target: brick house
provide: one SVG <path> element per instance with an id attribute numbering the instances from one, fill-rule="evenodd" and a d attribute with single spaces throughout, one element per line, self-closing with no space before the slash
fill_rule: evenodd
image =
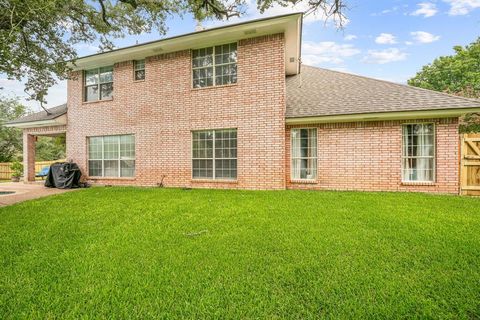
<path id="1" fill-rule="evenodd" d="M 68 103 L 52 109 L 49 115 L 42 111 L 13 121 L 7 125 L 22 128 L 24 133 L 25 181 L 34 180 L 34 145 L 36 136 L 66 133 L 67 158 L 79 165 L 86 180 L 97 184 L 154 186 L 160 182 L 169 187 L 261 189 L 311 189 L 411 191 L 458 193 L 460 185 L 460 138 L 458 132 L 458 120 L 461 115 L 480 110 L 480 102 L 449 95 L 349 74 L 301 65 L 301 14 L 290 14 L 205 30 L 80 58 L 68 83 Z"/>

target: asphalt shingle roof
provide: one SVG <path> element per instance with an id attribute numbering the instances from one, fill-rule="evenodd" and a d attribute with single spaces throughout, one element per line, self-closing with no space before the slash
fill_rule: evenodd
<path id="1" fill-rule="evenodd" d="M 62 115 L 67 113 L 67 105 L 66 103 L 61 105 L 47 109 L 48 110 L 50 114 L 48 114 L 44 111 L 43 110 L 39 112 L 33 113 L 27 115 L 11 121 L 10 121 L 6 123 L 10 124 L 39 121 L 48 120 L 54 119 Z"/>
<path id="2" fill-rule="evenodd" d="M 443 93 L 355 75 L 303 65 L 300 74 L 286 77 L 287 94 L 286 117 L 292 118 L 316 116 L 343 115 L 369 113 L 426 110 L 435 110 L 461 108 L 480 108 L 480 101 L 450 95 Z"/>
<path id="3" fill-rule="evenodd" d="M 443 93 L 360 76 L 331 70 L 302 65 L 300 74 L 292 76 L 287 76 L 286 81 L 286 118 L 292 118 L 370 113 L 427 110 L 434 110 L 466 108 L 480 108 L 480 101 L 455 96 Z M 67 113 L 67 103 L 49 109 L 50 115 L 44 111 L 36 112 L 8 122 L 10 124 L 54 119 Z"/>

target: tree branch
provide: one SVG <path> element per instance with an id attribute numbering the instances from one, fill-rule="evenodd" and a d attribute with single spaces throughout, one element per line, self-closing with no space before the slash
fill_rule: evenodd
<path id="1" fill-rule="evenodd" d="M 101 11 L 102 19 L 105 24 L 110 27 L 111 25 L 107 19 L 106 16 L 106 10 L 105 5 L 103 0 L 99 0 L 100 5 L 101 7 Z"/>
<path id="2" fill-rule="evenodd" d="M 203 0 L 201 5 L 207 12 L 211 10 L 215 15 L 218 18 L 224 18 L 228 19 L 232 17 L 239 17 L 240 13 L 237 9 L 237 5 L 233 4 L 226 8 L 225 9 L 218 7 L 215 0 Z"/>

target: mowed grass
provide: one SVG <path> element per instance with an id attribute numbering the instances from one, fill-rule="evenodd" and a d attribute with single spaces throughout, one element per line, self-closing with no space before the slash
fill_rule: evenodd
<path id="1" fill-rule="evenodd" d="M 281 319 L 346 318 L 433 318 L 478 319 L 480 315 L 480 199 L 461 197 L 398 193 L 194 190 L 143 188 L 92 188 L 0 208 L 0 318 L 143 318 Z"/>

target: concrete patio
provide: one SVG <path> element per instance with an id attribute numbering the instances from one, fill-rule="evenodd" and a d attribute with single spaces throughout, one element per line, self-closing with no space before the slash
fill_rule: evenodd
<path id="1" fill-rule="evenodd" d="M 71 191 L 77 189 L 64 189 L 46 188 L 43 181 L 32 183 L 16 183 L 12 182 L 0 183 L 0 207 L 14 204 L 20 202 L 33 199 L 39 198 Z M 2 195 L 1 192 L 7 192 L 9 191 L 13 191 L 16 193 Z"/>

